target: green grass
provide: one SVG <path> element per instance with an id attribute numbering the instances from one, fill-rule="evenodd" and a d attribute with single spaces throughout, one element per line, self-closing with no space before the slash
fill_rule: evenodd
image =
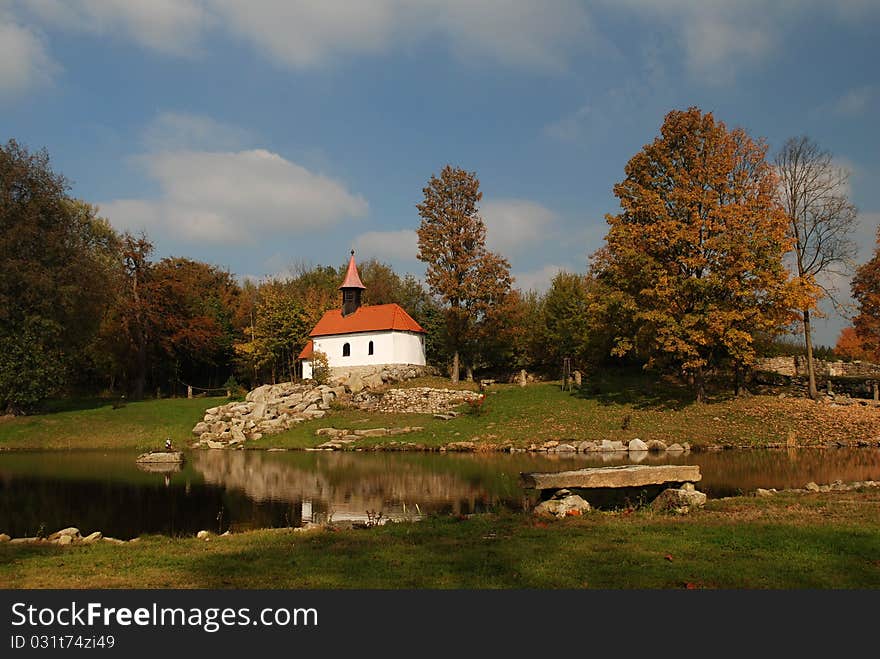
<path id="1" fill-rule="evenodd" d="M 188 446 L 192 439 L 191 429 L 202 417 L 206 408 L 225 402 L 225 398 L 204 398 L 184 399 L 180 398 L 130 402 L 115 410 L 111 401 L 96 399 L 65 401 L 51 404 L 50 413 L 0 420 L 0 449 L 66 449 L 111 448 L 147 449 L 160 448 L 168 436 L 179 446 Z"/>
<path id="2" fill-rule="evenodd" d="M 381 427 L 422 426 L 423 431 L 395 436 L 358 440 L 357 447 L 370 448 L 378 444 L 413 443 L 433 449 L 452 442 L 470 441 L 483 446 L 510 445 L 524 447 L 550 440 L 564 441 L 653 439 L 697 445 L 761 446 L 785 444 L 791 436 L 801 446 L 821 445 L 836 441 L 850 443 L 861 440 L 876 442 L 880 408 L 872 406 L 833 407 L 801 398 L 779 398 L 767 395 L 736 398 L 729 395 L 717 395 L 704 404 L 695 404 L 690 390 L 674 382 L 646 376 L 612 374 L 589 379 L 580 390 L 564 391 L 558 382 L 532 384 L 526 387 L 502 384 L 490 387 L 482 415 L 464 414 L 447 422 L 424 414 L 380 414 L 351 409 L 334 409 L 325 418 L 301 423 L 285 432 L 247 443 L 249 448 L 313 448 L 327 439 L 314 434 L 321 427 L 360 429 Z M 207 408 L 227 402 L 222 398 L 144 400 L 115 410 L 108 400 L 63 401 L 50 413 L 0 421 L 0 449 L 79 448 L 158 448 L 167 436 L 183 447 L 192 442 L 191 430 Z M 405 386 L 449 386 L 447 380 L 431 378 L 407 382 Z M 459 388 L 476 388 L 473 383 L 460 383 Z"/>
<path id="3" fill-rule="evenodd" d="M 710 501 L 706 508 L 685 517 L 655 514 L 646 510 L 593 513 L 561 521 L 543 522 L 524 514 L 481 515 L 463 519 L 444 517 L 361 530 L 334 530 L 298 533 L 282 530 L 258 531 L 200 541 L 193 538 L 144 537 L 138 544 L 123 546 L 100 544 L 88 547 L 22 546 L 0 545 L 0 587 L 15 588 L 468 588 L 648 588 L 720 588 L 827 589 L 880 588 L 880 492 L 872 491 L 815 495 L 782 494 L 770 499 L 738 498 Z"/>
<path id="4" fill-rule="evenodd" d="M 631 377 L 611 377 L 586 384 L 580 391 L 563 391 L 559 383 L 542 383 L 521 387 L 514 385 L 496 385 L 490 388 L 482 416 L 465 414 L 445 422 L 428 415 L 377 414 L 354 410 L 338 410 L 322 419 L 302 423 L 281 434 L 264 437 L 248 446 L 298 448 L 317 446 L 327 438 L 314 435 L 318 428 L 330 426 L 349 429 L 385 427 L 422 426 L 423 431 L 390 437 L 359 440 L 357 447 L 410 442 L 433 448 L 455 441 L 470 441 L 486 445 L 508 444 L 521 447 L 550 440 L 621 440 L 625 442 L 635 438 L 702 445 L 762 446 L 784 443 L 792 432 L 799 445 L 814 445 L 833 440 L 848 441 L 875 438 L 880 412 L 879 408 L 829 408 L 805 399 L 779 399 L 773 396 L 753 396 L 745 398 L 717 396 L 704 404 L 694 404 L 692 394 L 685 388 L 665 381 Z"/>

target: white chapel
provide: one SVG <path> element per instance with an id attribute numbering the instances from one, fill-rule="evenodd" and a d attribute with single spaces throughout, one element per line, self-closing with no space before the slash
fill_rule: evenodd
<path id="1" fill-rule="evenodd" d="M 425 365 L 425 330 L 398 304 L 389 304 L 361 306 L 361 298 L 365 287 L 360 278 L 352 251 L 344 280 L 339 288 L 342 292 L 342 307 L 325 313 L 310 333 L 310 339 L 298 357 L 302 362 L 302 378 L 312 378 L 312 356 L 316 350 L 327 355 L 330 368 L 334 369 L 358 366 L 386 365 Z"/>

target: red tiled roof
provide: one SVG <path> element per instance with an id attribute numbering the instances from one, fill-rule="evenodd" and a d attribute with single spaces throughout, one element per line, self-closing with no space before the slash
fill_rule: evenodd
<path id="1" fill-rule="evenodd" d="M 311 359 L 313 355 L 313 341 L 309 340 L 303 349 L 298 356 L 298 359 Z"/>
<path id="2" fill-rule="evenodd" d="M 398 304 L 389 304 L 359 307 L 353 314 L 343 317 L 341 309 L 336 309 L 325 312 L 310 334 L 311 337 L 362 332 L 393 330 L 424 333 L 424 329 L 403 309 Z"/>
<path id="3" fill-rule="evenodd" d="M 354 252 L 352 251 L 346 274 L 344 280 L 339 289 L 350 288 L 358 288 L 363 289 L 367 288 L 363 284 L 359 276 L 355 262 L 354 256 Z"/>

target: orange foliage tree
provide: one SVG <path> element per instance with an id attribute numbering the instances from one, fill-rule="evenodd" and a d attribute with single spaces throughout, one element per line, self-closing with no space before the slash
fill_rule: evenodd
<path id="1" fill-rule="evenodd" d="M 658 137 L 627 162 L 625 179 L 613 187 L 623 212 L 605 217 L 610 225 L 605 247 L 593 257 L 594 272 L 606 290 L 617 315 L 627 316 L 614 339 L 614 355 L 636 352 L 647 357 L 649 365 L 664 363 L 676 366 L 693 377 L 698 401 L 704 398 L 704 369 L 727 362 L 739 369 L 755 360 L 754 338 L 758 333 L 775 334 L 791 319 L 791 308 L 810 282 L 790 281 L 782 259 L 788 248 L 786 217 L 774 200 L 776 179 L 765 158 L 766 144 L 752 139 L 743 129 L 729 130 L 711 115 L 693 107 L 685 111 L 671 111 L 666 117 Z"/>
<path id="2" fill-rule="evenodd" d="M 878 227 L 877 242 L 874 253 L 871 259 L 857 269 L 851 284 L 852 295 L 858 305 L 858 313 L 853 320 L 853 326 L 860 342 L 865 349 L 876 356 L 880 357 L 880 227 Z"/>
<path id="3" fill-rule="evenodd" d="M 846 327 L 841 331 L 834 349 L 835 354 L 839 356 L 855 360 L 874 362 L 878 362 L 878 354 L 866 348 L 863 342 L 859 337 L 854 327 Z"/>
<path id="4" fill-rule="evenodd" d="M 447 335 L 453 355 L 452 380 L 458 382 L 460 356 L 462 352 L 468 360 L 469 371 L 479 353 L 479 335 L 493 322 L 493 311 L 509 294 L 512 282 L 507 261 L 501 256 L 488 250 L 485 245 L 486 227 L 478 212 L 477 204 L 482 198 L 478 179 L 474 173 L 447 165 L 438 176 L 432 175 L 428 185 L 423 189 L 424 199 L 417 207 L 422 220 L 417 232 L 419 252 L 417 257 L 427 264 L 426 280 L 432 292 L 439 296 L 446 305 Z"/>

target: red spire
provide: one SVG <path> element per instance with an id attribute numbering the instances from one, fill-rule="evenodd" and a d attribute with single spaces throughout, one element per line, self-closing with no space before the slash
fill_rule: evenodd
<path id="1" fill-rule="evenodd" d="M 340 289 L 353 288 L 365 289 L 366 288 L 363 284 L 359 276 L 355 262 L 354 255 L 354 250 L 352 250 L 346 274 Z"/>

